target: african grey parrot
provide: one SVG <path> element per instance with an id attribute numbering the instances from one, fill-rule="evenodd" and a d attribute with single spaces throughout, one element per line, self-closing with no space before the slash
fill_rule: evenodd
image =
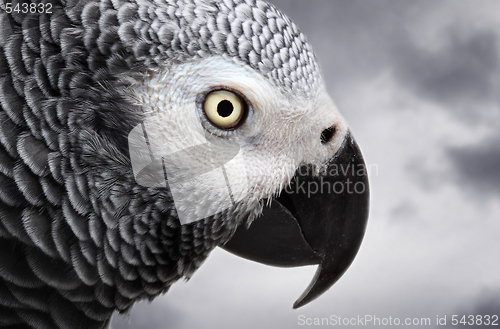
<path id="1" fill-rule="evenodd" d="M 126 312 L 136 301 L 156 298 L 180 278 L 189 278 L 217 245 L 243 257 L 275 266 L 319 265 L 315 279 L 293 307 L 301 307 L 327 290 L 345 272 L 356 254 L 364 234 L 368 211 L 368 183 L 361 154 L 348 128 L 326 91 L 312 49 L 294 24 L 273 6 L 259 0 L 45 0 L 33 3 L 2 0 L 0 24 L 0 327 L 23 328 L 107 328 L 113 311 Z"/>

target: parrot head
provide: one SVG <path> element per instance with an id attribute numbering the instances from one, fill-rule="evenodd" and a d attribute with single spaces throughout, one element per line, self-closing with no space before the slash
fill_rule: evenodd
<path id="1" fill-rule="evenodd" d="M 153 70 L 128 78 L 125 99 L 142 110 L 143 120 L 128 136 L 129 148 L 136 181 L 143 186 L 169 189 L 181 226 L 209 218 L 220 221 L 229 233 L 216 244 L 240 256 L 275 266 L 295 266 L 319 264 L 318 272 L 310 286 L 293 307 L 300 307 L 323 293 L 343 274 L 354 258 L 363 237 L 368 213 L 368 182 L 363 158 L 344 119 L 327 93 L 315 56 L 305 37 L 291 21 L 272 6 L 259 1 L 252 5 L 242 0 L 233 3 L 207 2 L 205 16 L 193 17 L 192 25 L 167 25 L 168 31 L 163 37 L 161 27 L 157 36 L 162 45 L 179 44 L 181 49 L 169 55 L 178 61 L 162 61 L 160 55 Z M 128 35 L 138 32 L 123 22 L 118 32 L 123 40 L 138 40 Z M 202 39 L 182 42 L 176 40 L 191 34 Z M 206 19 L 206 26 L 199 28 L 201 19 Z"/>

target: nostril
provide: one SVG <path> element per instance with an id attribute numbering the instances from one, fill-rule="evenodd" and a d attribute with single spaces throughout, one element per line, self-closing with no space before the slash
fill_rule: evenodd
<path id="1" fill-rule="evenodd" d="M 332 126 L 324 130 L 321 135 L 321 143 L 324 144 L 328 143 L 331 140 L 335 133 L 335 127 Z"/>

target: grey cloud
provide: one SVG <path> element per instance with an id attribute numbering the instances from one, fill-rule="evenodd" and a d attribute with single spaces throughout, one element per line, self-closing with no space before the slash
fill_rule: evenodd
<path id="1" fill-rule="evenodd" d="M 159 303 L 141 302 L 134 305 L 130 313 L 122 315 L 115 313 L 112 319 L 111 329 L 149 329 L 172 328 L 176 328 L 180 326 L 182 319 L 188 316 L 184 311 L 180 311 L 175 308 L 175 306 L 168 303 Z"/>
<path id="2" fill-rule="evenodd" d="M 408 218 L 414 218 L 419 214 L 419 210 L 417 205 L 413 202 L 411 200 L 407 199 L 408 200 L 403 200 L 392 209 L 390 215 L 391 213 L 391 219 L 392 219 L 394 223 L 401 223 L 406 222 Z"/>
<path id="3" fill-rule="evenodd" d="M 497 325 L 500 325 L 500 290 L 486 292 L 470 305 L 463 306 L 458 310 L 454 314 L 459 321 L 465 316 L 463 320 L 467 322 L 472 321 L 469 317 L 470 315 L 474 316 L 474 325 L 464 325 L 459 323 L 458 325 L 451 325 L 452 314 L 447 317 L 447 328 L 492 328 L 492 321 L 494 321 L 493 315 L 494 317 L 496 314 L 496 321 Z M 475 322 L 477 316 L 481 316 L 482 324 Z M 487 320 L 486 316 L 489 316 L 489 325 L 485 324 Z"/>
<path id="4" fill-rule="evenodd" d="M 487 105 L 498 103 L 498 86 L 500 86 L 500 63 L 498 50 L 498 36 L 491 31 L 479 32 L 469 37 L 464 36 L 460 32 L 456 29 L 449 30 L 440 50 L 434 52 L 407 42 L 393 45 L 394 49 L 394 74 L 397 80 L 411 89 L 418 95 L 440 104 L 443 108 L 463 114 L 467 114 L 467 119 L 474 118 L 479 110 Z"/>
<path id="5" fill-rule="evenodd" d="M 471 188 L 482 195 L 485 195 L 493 192 L 500 196 L 500 138 L 496 137 L 482 142 L 476 145 L 460 148 L 449 148 L 447 152 L 450 159 L 456 170 L 456 177 L 461 184 L 466 187 Z"/>

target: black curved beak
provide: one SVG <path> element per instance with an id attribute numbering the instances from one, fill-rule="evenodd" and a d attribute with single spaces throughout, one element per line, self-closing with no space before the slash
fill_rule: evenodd
<path id="1" fill-rule="evenodd" d="M 299 168 L 289 187 L 282 191 L 281 196 L 273 200 L 270 206 L 265 208 L 261 217 L 255 220 L 249 228 L 240 227 L 230 241 L 222 248 L 239 256 L 268 265 L 283 267 L 293 267 L 319 264 L 317 271 L 309 286 L 294 304 L 295 309 L 307 304 L 325 292 L 343 275 L 355 258 L 363 238 L 368 217 L 369 195 L 367 169 L 359 148 L 349 132 L 342 146 L 330 161 L 326 169 L 320 171 L 319 175 L 314 175 L 310 166 Z"/>

